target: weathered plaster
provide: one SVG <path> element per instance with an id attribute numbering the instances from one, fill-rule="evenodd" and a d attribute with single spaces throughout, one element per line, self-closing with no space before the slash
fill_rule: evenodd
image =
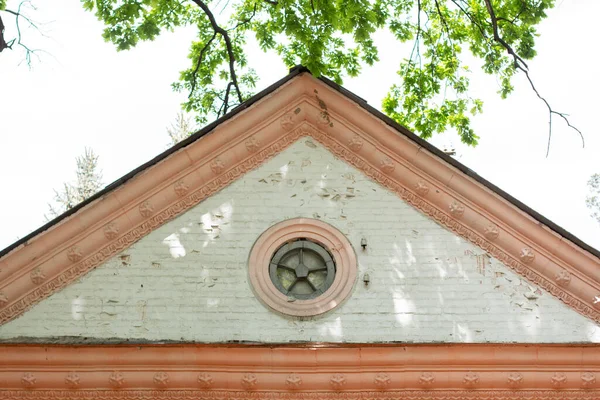
<path id="1" fill-rule="evenodd" d="M 283 342 L 309 341 L 356 342 L 600 342 L 600 328 L 546 292 L 532 285 L 484 252 L 442 227 L 354 168 L 336 158 L 313 139 L 304 137 L 272 159 L 172 221 L 167 223 L 65 289 L 49 297 L 21 317 L 0 327 L 0 339 L 34 337 L 51 339 L 60 336 L 73 336 L 97 341 L 107 337 L 127 340 L 223 342 L 228 341 Z M 347 236 L 358 258 L 359 279 L 354 292 L 342 306 L 321 317 L 300 319 L 282 317 L 266 308 L 255 298 L 248 281 L 247 260 L 254 241 L 269 227 L 280 221 L 296 217 L 318 218 L 334 226 Z M 359 245 L 363 237 L 369 242 L 365 252 Z M 361 281 L 366 272 L 371 280 L 368 287 Z"/>

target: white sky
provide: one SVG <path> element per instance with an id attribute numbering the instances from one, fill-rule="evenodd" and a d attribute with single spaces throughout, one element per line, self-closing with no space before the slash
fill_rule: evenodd
<path id="1" fill-rule="evenodd" d="M 187 65 L 187 53 L 194 32 L 184 31 L 163 35 L 156 41 L 142 44 L 130 51 L 118 53 L 101 38 L 102 26 L 91 13 L 84 12 L 78 0 L 33 0 L 39 10 L 29 13 L 38 21 L 49 22 L 44 28 L 49 40 L 32 31 L 25 31 L 25 41 L 50 52 L 30 70 L 22 63 L 23 53 L 6 51 L 0 55 L 0 179 L 3 194 L 0 198 L 0 250 L 43 224 L 48 202 L 53 198 L 53 189 L 74 178 L 75 159 L 88 145 L 99 154 L 106 185 L 165 150 L 169 142 L 166 128 L 174 119 L 185 94 L 172 93 L 170 85 Z M 481 74 L 473 64 L 473 94 L 484 99 L 484 113 L 474 118 L 474 126 L 481 139 L 476 149 L 461 147 L 457 135 L 444 135 L 431 140 L 435 145 L 456 147 L 460 161 L 493 183 L 594 247 L 600 248 L 600 226 L 590 217 L 585 205 L 586 183 L 592 173 L 600 171 L 600 139 L 595 122 L 598 113 L 600 86 L 596 38 L 600 0 L 558 0 L 556 7 L 541 27 L 537 44 L 538 56 L 529 64 L 538 89 L 558 111 L 568 112 L 572 122 L 585 134 L 586 148 L 582 149 L 578 135 L 555 118 L 551 154 L 545 159 L 547 132 L 547 112 L 521 77 L 515 80 L 516 91 L 506 101 L 495 95 L 498 88 L 495 78 Z M 345 81 L 344 86 L 378 108 L 395 74 L 399 60 L 407 55 L 384 35 L 378 35 L 381 61 L 375 67 L 366 69 L 360 78 Z M 276 55 L 255 54 L 249 59 L 261 78 L 257 90 L 261 90 L 288 73 Z M 9 8 L 18 2 L 9 0 Z"/>

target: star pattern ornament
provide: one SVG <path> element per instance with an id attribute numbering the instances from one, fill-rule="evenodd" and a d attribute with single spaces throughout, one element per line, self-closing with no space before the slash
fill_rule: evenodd
<path id="1" fill-rule="evenodd" d="M 153 213 L 154 212 L 154 208 L 152 204 L 148 201 L 145 201 L 139 205 L 139 211 L 142 216 L 142 217 L 146 218 L 150 217 Z"/>
<path id="2" fill-rule="evenodd" d="M 377 387 L 381 389 L 383 389 L 387 387 L 391 384 L 391 377 L 386 373 L 377 373 L 374 379 L 374 382 Z"/>
<path id="3" fill-rule="evenodd" d="M 567 382 L 567 377 L 565 373 L 559 372 L 555 372 L 557 373 L 554 373 L 550 380 L 553 386 L 558 387 L 565 385 Z"/>
<path id="4" fill-rule="evenodd" d="M 361 149 L 363 145 L 363 141 L 359 135 L 354 135 L 352 139 L 348 142 L 348 146 L 352 151 L 357 152 Z"/>
<path id="5" fill-rule="evenodd" d="M 456 218 L 457 218 L 461 217 L 464 213 L 465 209 L 463 205 L 456 201 L 454 201 L 450 203 L 449 208 L 450 214 Z"/>
<path id="6" fill-rule="evenodd" d="M 75 372 L 70 372 L 65 378 L 65 383 L 68 387 L 73 388 L 74 388 L 78 387 L 80 383 L 80 379 L 79 375 Z"/>
<path id="7" fill-rule="evenodd" d="M 499 235 L 499 231 L 497 226 L 492 224 L 490 224 L 484 228 L 484 236 L 489 240 L 495 240 Z"/>
<path id="8" fill-rule="evenodd" d="M 297 389 L 301 386 L 303 382 L 301 377 L 298 375 L 294 373 L 293 373 L 289 375 L 288 376 L 286 380 L 286 386 L 291 389 Z"/>
<path id="9" fill-rule="evenodd" d="M 214 382 L 213 378 L 212 377 L 209 373 L 202 373 L 198 375 L 198 382 L 201 387 L 206 389 L 207 388 L 211 387 Z"/>
<path id="10" fill-rule="evenodd" d="M 524 378 L 522 374 L 518 372 L 512 372 L 508 374 L 507 382 L 511 387 L 515 387 L 520 385 L 524 382 Z"/>
<path id="11" fill-rule="evenodd" d="M 168 373 L 164 372 L 156 372 L 153 378 L 153 382 L 158 386 L 163 388 L 168 386 L 170 379 Z"/>
<path id="12" fill-rule="evenodd" d="M 331 376 L 330 380 L 330 384 L 333 388 L 338 390 L 342 388 L 347 382 L 346 376 L 343 374 L 339 374 L 339 373 Z"/>
<path id="13" fill-rule="evenodd" d="M 424 372 L 420 375 L 419 379 L 419 383 L 426 386 L 432 385 L 435 381 L 435 377 L 433 373 L 429 372 Z"/>
<path id="14" fill-rule="evenodd" d="M 245 143 L 246 148 L 249 153 L 253 153 L 257 151 L 260 147 L 260 141 L 253 136 L 252 136 L 246 140 Z"/>
<path id="15" fill-rule="evenodd" d="M 247 373 L 241 378 L 241 383 L 244 388 L 248 390 L 252 389 L 256 387 L 258 383 L 258 379 L 256 375 L 252 373 Z"/>
<path id="16" fill-rule="evenodd" d="M 110 374 L 109 379 L 109 384 L 113 387 L 118 388 L 123 386 L 125 382 L 125 379 L 123 373 L 116 371 L 115 371 Z"/>
<path id="17" fill-rule="evenodd" d="M 112 240 L 116 238 L 118 235 L 119 230 L 118 225 L 114 222 L 110 222 L 112 223 L 107 224 L 104 229 L 104 235 L 108 240 Z"/>
<path id="18" fill-rule="evenodd" d="M 21 379 L 21 382 L 25 388 L 31 388 L 35 386 L 36 382 L 36 378 L 34 374 L 29 372 L 25 372 L 27 373 L 24 373 Z"/>
<path id="19" fill-rule="evenodd" d="M 395 167 L 395 165 L 391 159 L 387 157 L 380 161 L 380 168 L 384 173 L 389 174 L 394 171 Z"/>
<path id="20" fill-rule="evenodd" d="M 426 196 L 429 191 L 429 187 L 427 186 L 425 181 L 421 180 L 419 180 L 415 185 L 415 192 L 421 196 Z"/>
<path id="21" fill-rule="evenodd" d="M 479 383 L 480 378 L 478 373 L 469 371 L 471 372 L 467 372 L 463 378 L 463 384 L 468 387 L 472 387 Z"/>
<path id="22" fill-rule="evenodd" d="M 571 275 L 568 271 L 563 269 L 555 275 L 555 280 L 559 286 L 565 287 L 570 283 L 571 279 Z"/>
<path id="23" fill-rule="evenodd" d="M 532 250 L 526 247 L 522 249 L 519 256 L 522 262 L 526 264 L 530 263 L 534 260 L 535 256 L 535 255 Z"/>
<path id="24" fill-rule="evenodd" d="M 46 278 L 46 277 L 43 271 L 40 267 L 37 267 L 31 272 L 30 277 L 31 281 L 35 284 L 39 285 L 39 284 L 43 283 Z"/>
<path id="25" fill-rule="evenodd" d="M 189 190 L 189 186 L 182 180 L 180 180 L 174 184 L 174 190 L 177 196 L 181 197 L 185 195 L 188 191 Z"/>
<path id="26" fill-rule="evenodd" d="M 583 372 L 581 375 L 582 385 L 583 387 L 588 388 L 592 386 L 596 383 L 596 376 L 594 373 L 590 372 Z"/>
<path id="27" fill-rule="evenodd" d="M 223 161 L 220 159 L 218 158 L 214 160 L 213 161 L 210 165 L 210 167 L 214 174 L 218 175 L 219 174 L 225 169 L 225 165 Z"/>
<path id="28" fill-rule="evenodd" d="M 76 262 L 80 260 L 83 256 L 81 249 L 77 246 L 72 246 L 67 252 L 67 258 L 72 262 Z"/>

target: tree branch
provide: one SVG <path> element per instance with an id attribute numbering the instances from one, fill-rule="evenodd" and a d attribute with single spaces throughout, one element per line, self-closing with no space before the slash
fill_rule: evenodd
<path id="1" fill-rule="evenodd" d="M 549 116 L 549 130 L 546 156 L 547 158 L 549 154 L 552 132 L 552 119 L 553 115 L 558 115 L 566 122 L 567 126 L 576 131 L 581 138 L 583 147 L 585 147 L 585 143 L 583 135 L 579 129 L 572 125 L 565 114 L 554 110 L 546 99 L 540 95 L 529 74 L 529 67 L 523 60 L 501 36 L 500 37 L 498 26 L 498 20 L 496 16 L 490 0 L 484 0 L 487 9 L 490 16 L 493 32 L 494 40 L 502 45 L 508 53 L 512 56 L 515 67 L 524 73 L 531 87 L 538 98 L 546 105 Z"/>
<path id="2" fill-rule="evenodd" d="M 229 61 L 230 83 L 227 90 L 229 92 L 231 84 L 234 87 L 239 101 L 243 102 L 241 90 L 240 90 L 235 69 L 235 57 L 233 53 L 233 47 L 228 32 L 217 24 L 215 17 L 207 5 L 202 0 L 191 0 L 199 6 L 208 18 L 215 33 L 220 35 L 225 42 Z M 227 94 L 225 100 L 229 100 Z M 225 112 L 227 108 L 225 105 Z"/>
<path id="3" fill-rule="evenodd" d="M 193 95 L 196 85 L 197 78 L 197 74 L 202 63 L 204 55 L 214 39 L 215 39 L 217 34 L 215 31 L 213 35 L 211 38 L 205 45 L 202 49 L 199 56 L 195 69 L 192 74 L 192 81 L 190 91 L 188 96 L 188 100 Z"/>

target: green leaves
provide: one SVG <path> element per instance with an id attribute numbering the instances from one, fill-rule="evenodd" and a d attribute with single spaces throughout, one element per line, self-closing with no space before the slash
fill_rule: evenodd
<path id="1" fill-rule="evenodd" d="M 181 73 L 179 81 L 172 85 L 175 90 L 187 92 L 190 98 L 184 105 L 185 110 L 197 113 L 199 123 L 218 116 L 237 104 L 235 80 L 243 96 L 248 97 L 254 89 L 257 79 L 255 73 L 247 67 L 246 39 L 253 34 L 262 50 L 274 50 L 288 67 L 298 64 L 307 66 L 315 76 L 324 75 L 341 84 L 346 76 L 359 76 L 363 65 L 371 65 L 379 60 L 379 50 L 372 36 L 380 29 L 388 29 L 399 43 L 412 42 L 412 50 L 399 65 L 396 81 L 389 77 L 391 88 L 382 105 L 384 112 L 428 139 L 435 133 L 454 130 L 465 144 L 476 145 L 478 137 L 471 127 L 470 117 L 482 111 L 483 103 L 469 95 L 469 68 L 463 62 L 463 48 L 483 61 L 482 70 L 498 77 L 500 97 L 505 98 L 513 91 L 512 78 L 525 61 L 535 57 L 536 26 L 546 17 L 546 11 L 554 5 L 553 0 L 230 0 L 221 13 L 215 13 L 219 31 L 210 23 L 207 10 L 220 10 L 224 4 L 194 0 L 176 2 L 169 0 L 81 0 L 84 8 L 95 13 L 106 25 L 103 37 L 121 50 L 129 49 L 142 40 L 154 40 L 164 29 L 171 30 L 181 26 L 196 26 L 198 37 L 190 46 L 190 67 Z M 233 65 L 237 80 L 231 74 Z"/>

